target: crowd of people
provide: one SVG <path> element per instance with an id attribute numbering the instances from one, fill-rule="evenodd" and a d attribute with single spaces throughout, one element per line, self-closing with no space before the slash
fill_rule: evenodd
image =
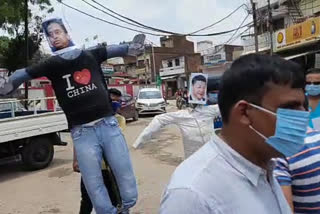
<path id="1" fill-rule="evenodd" d="M 256 213 L 263 214 L 320 213 L 320 134 L 317 130 L 320 116 L 320 69 L 309 69 L 307 74 L 300 65 L 277 56 L 250 54 L 238 58 L 223 75 L 219 87 L 218 104 L 209 105 L 211 90 L 206 88 L 207 79 L 201 75 L 195 76 L 192 81 L 193 93 L 189 94 L 186 89 L 178 91 L 176 95 L 187 103 L 195 99 L 206 103 L 193 105 L 185 109 L 156 116 L 145 130 L 139 136 L 133 146 L 137 149 L 142 147 L 160 129 L 170 124 L 176 125 L 182 133 L 185 156 L 185 160 L 176 168 L 161 198 L 160 214 L 241 214 Z M 119 126 L 125 127 L 125 120 L 117 114 L 121 92 L 114 90 L 107 90 L 107 85 L 103 80 L 100 64 L 108 58 L 130 55 L 137 56 L 143 52 L 144 35 L 137 35 L 131 43 L 111 46 L 100 46 L 87 50 L 82 50 L 75 47 L 61 19 L 46 20 L 44 26 L 50 47 L 57 53 L 49 59 L 34 66 L 18 70 L 9 77 L 0 79 L 0 95 L 11 94 L 22 82 L 44 76 L 51 80 L 56 96 L 67 118 L 74 145 L 74 171 L 81 172 L 81 190 L 82 196 L 80 214 L 90 213 L 94 207 L 96 214 L 129 213 L 129 209 L 135 205 L 138 199 L 138 190 L 127 144 Z M 221 115 L 223 127 L 215 130 L 214 122 Z"/>

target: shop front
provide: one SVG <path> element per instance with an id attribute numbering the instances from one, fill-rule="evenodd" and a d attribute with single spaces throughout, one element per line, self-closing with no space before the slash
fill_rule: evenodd
<path id="1" fill-rule="evenodd" d="M 285 58 L 285 59 L 294 61 L 302 65 L 305 70 L 312 68 L 320 68 L 320 17 L 313 17 L 315 18 L 310 18 L 303 22 L 298 24 L 293 25 L 285 29 L 278 31 L 274 33 L 274 53 Z"/>

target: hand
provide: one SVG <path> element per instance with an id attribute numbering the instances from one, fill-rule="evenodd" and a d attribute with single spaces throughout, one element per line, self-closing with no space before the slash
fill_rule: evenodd
<path id="1" fill-rule="evenodd" d="M 133 56 L 137 56 L 143 53 L 144 49 L 145 35 L 143 34 L 139 34 L 137 35 L 136 35 L 130 44 L 128 50 L 128 55 Z"/>
<path id="2" fill-rule="evenodd" d="M 74 159 L 73 162 L 73 171 L 76 172 L 80 172 L 79 165 L 78 166 L 78 161 Z"/>
<path id="3" fill-rule="evenodd" d="M 142 142 L 139 137 L 138 138 L 132 146 L 134 149 L 138 149 L 142 148 Z"/>
<path id="4" fill-rule="evenodd" d="M 13 84 L 11 82 L 8 77 L 4 76 L 0 76 L 0 96 L 3 96 L 9 94 L 13 89 Z"/>

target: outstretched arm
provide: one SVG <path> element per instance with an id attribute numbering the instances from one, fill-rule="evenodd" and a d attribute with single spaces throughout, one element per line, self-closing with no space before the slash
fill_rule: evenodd
<path id="1" fill-rule="evenodd" d="M 0 96 L 8 95 L 9 94 L 16 90 L 21 84 L 27 81 L 32 79 L 32 78 L 26 71 L 26 69 L 18 69 L 20 70 L 16 70 L 9 78 L 1 77 L 0 78 Z"/>
<path id="2" fill-rule="evenodd" d="M 127 56 L 128 52 L 129 45 L 125 44 L 121 44 L 123 45 L 109 45 L 105 48 L 107 49 L 107 54 L 108 58 L 121 57 Z"/>
<path id="3" fill-rule="evenodd" d="M 136 56 L 143 53 L 144 48 L 145 36 L 144 34 L 137 34 L 129 44 L 112 45 L 106 46 L 108 58 L 120 57 L 129 56 Z"/>
<path id="4" fill-rule="evenodd" d="M 171 124 L 176 124 L 177 117 L 176 116 L 177 112 L 173 112 L 169 113 L 166 113 L 161 115 L 157 115 L 150 123 L 142 132 L 136 140 L 134 144 L 133 145 L 134 148 L 137 149 L 141 147 L 143 143 L 151 139 L 153 135 L 159 132 L 161 128 Z"/>

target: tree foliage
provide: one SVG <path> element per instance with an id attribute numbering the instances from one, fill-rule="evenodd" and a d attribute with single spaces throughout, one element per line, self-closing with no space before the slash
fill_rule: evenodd
<path id="1" fill-rule="evenodd" d="M 8 37 L 4 36 L 0 37 L 0 54 L 1 64 L 7 68 L 12 72 L 17 69 L 25 66 L 26 52 L 25 31 L 24 27 L 25 13 L 25 0 L 0 0 L 0 27 L 3 31 L 7 32 Z M 34 54 L 38 52 L 43 37 L 41 31 L 41 24 L 46 14 L 53 12 L 53 8 L 51 5 L 50 0 L 28 0 L 28 47 L 28 54 L 29 58 L 28 60 L 32 59 Z"/>
<path id="2" fill-rule="evenodd" d="M 15 35 L 20 34 L 24 32 L 25 9 L 25 1 L 23 0 L 1 0 L 0 3 L 0 27 L 5 31 L 9 33 L 9 35 Z M 32 19 L 37 18 L 35 17 L 41 18 L 41 14 L 39 17 L 38 13 L 32 14 L 32 9 L 35 11 L 41 11 L 45 13 L 45 14 L 50 13 L 53 11 L 53 7 L 51 5 L 50 0 L 29 0 L 28 9 L 28 19 Z"/>

